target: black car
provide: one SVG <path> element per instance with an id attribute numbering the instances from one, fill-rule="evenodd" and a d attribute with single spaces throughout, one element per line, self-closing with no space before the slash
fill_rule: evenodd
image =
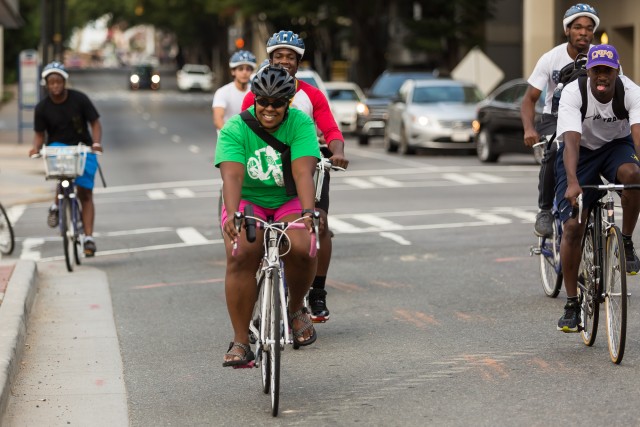
<path id="1" fill-rule="evenodd" d="M 383 136 L 387 115 L 388 106 L 391 100 L 396 97 L 402 84 L 407 80 L 411 79 L 418 80 L 434 78 L 437 76 L 431 71 L 396 71 L 386 70 L 375 81 L 370 89 L 366 93 L 366 101 L 358 105 L 357 112 L 356 134 L 360 145 L 368 145 L 370 136 Z"/>
<path id="2" fill-rule="evenodd" d="M 133 67 L 129 75 L 129 87 L 131 90 L 144 89 L 149 89 L 156 90 L 160 88 L 160 74 L 154 69 L 152 65 L 139 65 L 134 67 Z"/>
<path id="3" fill-rule="evenodd" d="M 514 79 L 500 86 L 478 104 L 476 119 L 473 124 L 475 136 L 477 156 L 481 162 L 492 163 L 497 161 L 500 155 L 508 153 L 533 153 L 533 149 L 524 145 L 524 130 L 521 119 L 521 103 L 528 86 L 527 80 L 522 79 Z M 544 90 L 536 105 L 536 117 L 541 114 L 544 104 L 545 95 Z M 540 150 L 536 150 L 535 156 L 538 161 Z"/>

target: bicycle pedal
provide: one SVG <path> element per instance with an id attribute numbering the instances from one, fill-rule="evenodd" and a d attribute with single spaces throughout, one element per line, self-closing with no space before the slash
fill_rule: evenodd
<path id="1" fill-rule="evenodd" d="M 235 365 L 234 364 L 233 369 L 244 369 L 253 368 L 255 367 L 255 363 L 254 361 L 250 361 L 249 363 L 242 365 Z"/>

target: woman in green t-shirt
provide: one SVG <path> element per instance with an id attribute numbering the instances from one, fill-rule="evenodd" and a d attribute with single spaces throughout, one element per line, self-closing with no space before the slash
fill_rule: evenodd
<path id="1" fill-rule="evenodd" d="M 223 366 L 245 365 L 255 358 L 249 346 L 248 328 L 257 294 L 255 271 L 262 256 L 262 244 L 248 243 L 244 231 L 238 232 L 234 226 L 233 213 L 244 209 L 248 203 L 253 206 L 255 216 L 265 219 L 272 215 L 276 221 L 292 221 L 303 216 L 311 216 L 315 205 L 315 191 L 313 176 L 320 155 L 314 123 L 303 111 L 289 108 L 289 102 L 297 90 L 295 81 L 282 66 L 268 66 L 260 70 L 252 82 L 251 89 L 255 96 L 255 105 L 248 110 L 265 130 L 290 148 L 292 174 L 298 196 L 288 196 L 285 187 L 281 155 L 252 131 L 239 114 L 230 118 L 221 130 L 216 147 L 215 164 L 220 170 L 223 182 L 223 194 L 224 204 L 221 217 L 227 257 L 225 288 L 227 306 L 235 336 L 224 358 Z M 304 221 L 309 231 L 293 230 L 289 232 L 291 250 L 284 258 L 286 280 L 289 292 L 289 311 L 295 338 L 301 346 L 312 344 L 317 336 L 303 301 L 313 279 L 317 260 L 309 256 L 311 218 Z M 231 252 L 234 241 L 238 243 L 240 250 L 234 257 Z M 262 237 L 258 229 L 258 240 Z"/>

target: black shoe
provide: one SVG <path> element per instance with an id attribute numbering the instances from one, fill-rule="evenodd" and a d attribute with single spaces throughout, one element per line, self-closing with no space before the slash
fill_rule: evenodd
<path id="1" fill-rule="evenodd" d="M 625 254 L 626 266 L 626 270 L 627 274 L 636 275 L 640 270 L 640 260 L 637 255 L 634 248 L 633 241 L 630 239 L 623 239 Z"/>
<path id="2" fill-rule="evenodd" d="M 53 205 L 48 209 L 47 223 L 49 227 L 54 228 L 58 226 L 59 222 L 59 216 L 58 209 L 57 205 Z"/>
<path id="3" fill-rule="evenodd" d="M 557 330 L 567 333 L 574 333 L 579 332 L 580 318 L 581 309 L 580 305 L 578 301 L 568 301 L 564 308 L 564 315 L 559 319 L 558 323 Z"/>
<path id="4" fill-rule="evenodd" d="M 326 305 L 326 298 L 327 292 L 322 289 L 311 289 L 308 296 L 311 313 L 311 318 L 314 323 L 323 323 L 329 320 L 330 316 L 330 312 Z"/>
<path id="5" fill-rule="evenodd" d="M 96 245 L 94 241 L 92 240 L 85 240 L 84 243 L 84 253 L 86 257 L 92 257 L 94 256 L 97 249 L 96 250 Z"/>
<path id="6" fill-rule="evenodd" d="M 536 221 L 534 227 L 534 231 L 537 236 L 542 237 L 551 237 L 553 234 L 553 223 L 555 219 L 551 211 L 547 210 L 541 210 L 536 216 Z"/>

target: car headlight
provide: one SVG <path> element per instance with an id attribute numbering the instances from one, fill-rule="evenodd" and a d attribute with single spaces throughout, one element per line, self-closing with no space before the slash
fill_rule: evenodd
<path id="1" fill-rule="evenodd" d="M 140 79 L 139 76 L 134 74 L 130 76 L 130 81 L 132 84 L 136 84 L 138 83 Z"/>
<path id="2" fill-rule="evenodd" d="M 472 123 L 472 129 L 475 134 L 479 133 L 480 129 L 480 122 L 477 120 L 473 120 Z"/>
<path id="3" fill-rule="evenodd" d="M 160 76 L 156 74 L 151 77 L 151 81 L 155 84 L 158 84 L 160 81 Z"/>
<path id="4" fill-rule="evenodd" d="M 367 106 L 366 105 L 362 103 L 358 103 L 356 107 L 356 110 L 357 114 L 362 115 L 367 115 L 369 114 L 369 110 Z"/>

